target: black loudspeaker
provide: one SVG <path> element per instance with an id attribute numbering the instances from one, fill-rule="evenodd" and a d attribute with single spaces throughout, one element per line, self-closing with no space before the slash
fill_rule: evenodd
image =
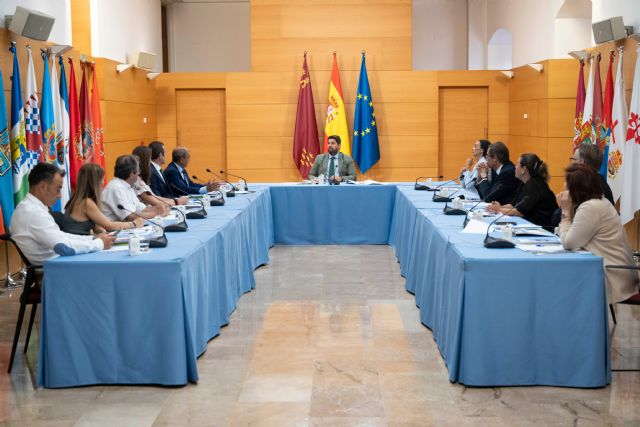
<path id="1" fill-rule="evenodd" d="M 596 44 L 623 39 L 627 37 L 627 33 L 621 16 L 616 16 L 603 21 L 597 22 L 592 24 L 592 30 Z"/>
<path id="2" fill-rule="evenodd" d="M 50 34 L 56 18 L 46 14 L 19 6 L 15 6 L 17 7 L 8 27 L 10 31 L 24 37 L 30 38 L 35 40 L 44 41 L 48 40 Z"/>

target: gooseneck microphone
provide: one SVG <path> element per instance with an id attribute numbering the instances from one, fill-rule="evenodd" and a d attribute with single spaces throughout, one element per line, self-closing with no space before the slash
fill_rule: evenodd
<path id="1" fill-rule="evenodd" d="M 187 231 L 188 227 L 185 214 L 183 211 L 171 205 L 160 198 L 151 192 L 146 192 L 153 197 L 161 203 L 167 206 L 172 210 L 179 212 L 182 217 L 182 221 L 178 223 L 169 225 L 164 227 L 166 232 L 183 232 Z"/>
<path id="2" fill-rule="evenodd" d="M 229 171 L 220 170 L 219 173 L 222 174 L 230 175 L 236 178 L 243 180 L 245 184 L 244 187 L 244 191 L 249 191 L 246 179 L 238 175 L 233 174 L 228 172 Z M 207 171 L 209 171 L 208 168 Z"/>
<path id="3" fill-rule="evenodd" d="M 221 190 L 217 189 L 216 190 L 212 190 L 212 192 L 216 192 L 220 194 L 220 197 L 216 199 L 210 198 L 210 206 L 223 206 L 225 203 L 224 195 Z M 192 179 L 193 179 L 205 185 L 204 181 L 200 179 L 196 176 L 192 174 Z M 233 196 L 228 196 L 231 197 Z"/>
<path id="4" fill-rule="evenodd" d="M 443 209 L 443 213 L 446 215 L 466 215 L 467 212 L 464 209 L 456 208 L 449 207 L 448 204 L 449 201 L 446 201 Z M 450 200 L 453 200 L 453 196 L 460 191 L 465 187 L 462 187 L 453 192 L 449 197 Z"/>
<path id="5" fill-rule="evenodd" d="M 207 167 L 206 172 L 207 172 L 215 177 L 219 178 L 231 187 L 231 190 L 227 191 L 226 193 L 227 197 L 235 197 L 235 188 L 233 184 L 232 184 L 221 176 L 216 174 L 209 169 Z"/>
<path id="6" fill-rule="evenodd" d="M 117 204 L 118 209 L 119 209 L 134 215 L 145 220 L 158 227 L 162 230 L 162 235 L 155 238 L 149 239 L 149 248 L 159 248 L 166 247 L 168 243 L 165 232 L 165 228 L 160 224 L 154 221 L 145 218 L 141 216 L 141 215 L 134 211 L 129 210 L 125 208 L 120 204 Z"/>
<path id="7" fill-rule="evenodd" d="M 457 177 L 440 184 L 433 189 L 434 193 L 432 199 L 432 201 L 437 202 L 449 202 L 453 200 L 449 197 L 447 196 L 442 196 L 437 194 L 439 189 L 449 183 L 456 181 L 458 179 Z"/>
<path id="8" fill-rule="evenodd" d="M 463 227 L 464 227 L 468 224 L 469 220 L 468 214 L 474 210 L 480 203 L 484 202 L 484 198 L 480 198 L 482 199 L 475 204 L 467 211 L 465 215 L 465 219 L 463 223 Z M 504 184 L 496 184 L 496 186 L 486 197 L 492 196 L 492 195 L 500 189 L 503 185 Z"/>
<path id="9" fill-rule="evenodd" d="M 201 210 L 197 211 L 188 212 L 186 215 L 187 218 L 192 219 L 202 219 L 206 217 L 207 213 L 203 202 L 199 198 L 191 197 L 191 195 L 185 191 L 176 186 L 175 184 L 171 183 L 171 187 L 175 190 L 184 195 L 190 197 L 190 200 L 194 200 L 201 205 Z"/>
<path id="10" fill-rule="evenodd" d="M 421 179 L 441 179 L 445 177 L 441 175 L 438 176 L 425 176 L 417 177 L 415 181 L 414 188 L 417 191 L 435 191 L 435 188 L 430 187 L 424 184 L 420 184 L 417 182 Z"/>
<path id="11" fill-rule="evenodd" d="M 519 207 L 524 202 L 530 197 L 525 195 L 516 205 L 511 208 L 506 212 L 499 216 L 490 223 L 487 229 L 484 241 L 484 246 L 487 248 L 512 248 L 516 245 L 511 241 L 507 240 L 488 236 L 491 226 L 503 217 Z"/>

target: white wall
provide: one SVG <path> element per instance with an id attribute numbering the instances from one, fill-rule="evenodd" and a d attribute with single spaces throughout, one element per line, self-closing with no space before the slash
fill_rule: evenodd
<path id="1" fill-rule="evenodd" d="M 489 41 L 487 52 L 487 69 L 492 70 L 510 70 L 512 67 L 512 60 L 513 46 L 512 35 L 507 29 L 498 29 L 493 35 Z"/>
<path id="2" fill-rule="evenodd" d="M 592 39 L 591 18 L 587 19 L 556 19 L 554 30 L 554 53 L 553 58 L 569 58 L 568 52 L 580 50 L 584 49 L 592 45 Z"/>
<path id="3" fill-rule="evenodd" d="M 592 15 L 593 22 L 597 22 L 616 16 L 623 16 L 624 25 L 630 25 L 634 26 L 634 33 L 640 33 L 640 0 L 592 0 L 593 4 Z"/>
<path id="4" fill-rule="evenodd" d="M 160 0 L 91 0 L 91 37 L 92 55 L 96 57 L 102 57 L 121 62 L 127 62 L 128 57 L 139 51 L 156 54 L 156 62 L 154 71 L 162 71 L 161 9 Z"/>
<path id="5" fill-rule="evenodd" d="M 487 45 L 488 41 L 487 28 L 487 0 L 468 0 L 468 70 L 481 70 L 487 68 Z"/>
<path id="6" fill-rule="evenodd" d="M 52 16 L 56 19 L 48 41 L 59 44 L 71 45 L 71 23 L 70 0 L 0 0 L 0 26 L 5 28 L 5 15 L 13 15 L 17 5 L 30 9 L 39 11 Z"/>
<path id="7" fill-rule="evenodd" d="M 467 69 L 468 28 L 467 21 L 467 0 L 412 0 L 413 20 L 412 63 L 415 70 L 438 70 Z"/>
<path id="8" fill-rule="evenodd" d="M 174 72 L 217 72 L 250 71 L 251 67 L 250 36 L 250 16 L 249 1 L 244 2 L 178 3 L 167 6 L 168 59 L 169 71 Z"/>

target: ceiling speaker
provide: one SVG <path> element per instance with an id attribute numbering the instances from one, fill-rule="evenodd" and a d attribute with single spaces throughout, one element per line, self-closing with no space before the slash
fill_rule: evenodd
<path id="1" fill-rule="evenodd" d="M 25 37 L 41 41 L 47 41 L 55 21 L 55 18 L 44 13 L 28 9 L 17 5 L 15 12 L 10 22 L 9 29 L 12 32 Z"/>
<path id="2" fill-rule="evenodd" d="M 627 37 L 626 30 L 621 16 L 617 16 L 603 21 L 597 22 L 592 24 L 592 28 L 595 42 L 599 44 L 611 41 L 623 39 Z"/>

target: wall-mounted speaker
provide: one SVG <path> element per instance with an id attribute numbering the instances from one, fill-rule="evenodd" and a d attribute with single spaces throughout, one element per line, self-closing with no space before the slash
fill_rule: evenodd
<path id="1" fill-rule="evenodd" d="M 129 63 L 139 68 L 149 70 L 153 70 L 155 66 L 156 60 L 156 55 L 154 54 L 143 52 L 136 52 L 130 57 Z"/>
<path id="2" fill-rule="evenodd" d="M 611 41 L 623 39 L 627 37 L 626 30 L 621 16 L 617 16 L 603 21 L 597 22 L 592 24 L 592 28 L 595 42 L 599 44 Z"/>
<path id="3" fill-rule="evenodd" d="M 50 34 L 55 21 L 55 18 L 44 13 L 28 9 L 20 6 L 16 6 L 16 9 L 8 27 L 10 31 L 24 37 L 42 41 L 48 40 Z"/>

